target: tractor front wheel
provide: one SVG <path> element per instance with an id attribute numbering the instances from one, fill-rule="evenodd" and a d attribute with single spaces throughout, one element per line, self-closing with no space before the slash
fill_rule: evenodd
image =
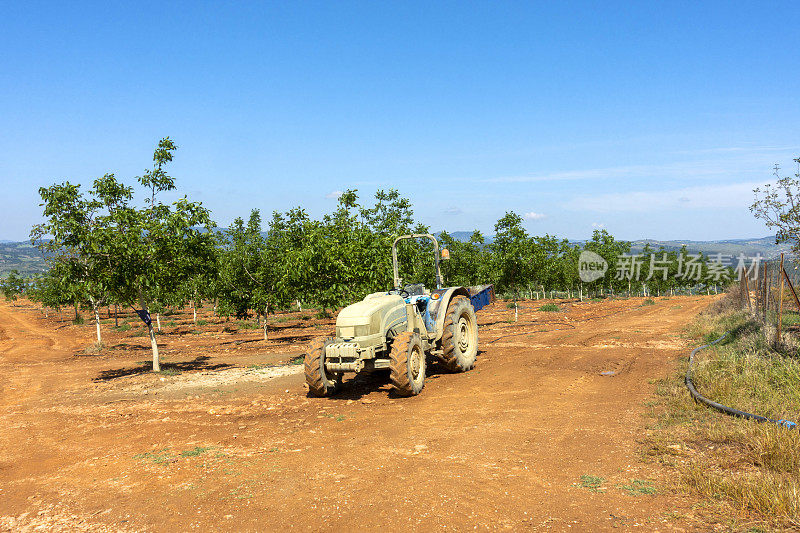
<path id="1" fill-rule="evenodd" d="M 470 370 L 474 365 L 477 356 L 478 346 L 478 330 L 476 317 L 474 309 L 468 298 L 461 294 L 452 298 L 447 307 L 441 342 L 442 354 L 441 358 L 448 369 L 453 372 L 464 372 Z"/>
<path id="2" fill-rule="evenodd" d="M 341 379 L 328 373 L 325 368 L 325 359 L 326 347 L 332 340 L 331 338 L 315 339 L 309 346 L 304 358 L 304 367 L 306 383 L 308 384 L 310 394 L 319 397 L 324 397 L 333 394 L 339 387 L 341 383 Z"/>
<path id="3" fill-rule="evenodd" d="M 425 354 L 419 334 L 405 331 L 393 339 L 390 355 L 390 377 L 392 385 L 399 396 L 413 396 L 419 394 L 424 387 L 426 368 Z"/>

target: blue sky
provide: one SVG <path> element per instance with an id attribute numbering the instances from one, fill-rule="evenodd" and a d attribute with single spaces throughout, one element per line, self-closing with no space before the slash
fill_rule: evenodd
<path id="1" fill-rule="evenodd" d="M 130 180 L 148 166 L 157 139 L 169 135 L 180 145 L 172 170 L 181 192 L 205 203 L 221 226 L 257 207 L 266 213 L 302 205 L 315 217 L 334 208 L 336 191 L 356 187 L 364 199 L 378 188 L 395 188 L 413 200 L 417 217 L 435 229 L 492 231 L 493 223 L 509 209 L 527 215 L 525 226 L 533 234 L 549 233 L 579 240 L 601 225 L 620 238 L 713 239 L 764 236 L 770 232 L 749 214 L 753 186 L 769 180 L 775 162 L 791 173 L 793 158 L 800 156 L 800 33 L 797 29 L 798 2 L 542 3 L 212 2 L 62 3 L 0 3 L 0 181 L 0 239 L 24 239 L 40 215 L 37 188 L 64 180 L 86 184 L 108 171 Z"/>

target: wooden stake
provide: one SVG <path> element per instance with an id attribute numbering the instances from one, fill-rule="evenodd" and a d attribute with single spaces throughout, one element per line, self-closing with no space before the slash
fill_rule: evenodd
<path id="1" fill-rule="evenodd" d="M 745 295 L 747 307 L 750 310 L 752 310 L 752 306 L 750 298 L 750 292 L 748 279 L 746 274 L 744 270 L 742 270 L 742 277 L 744 281 L 744 285 Z"/>
<path id="2" fill-rule="evenodd" d="M 745 278 L 744 274 L 744 270 L 741 270 L 740 273 L 739 283 L 740 289 L 740 303 L 744 309 L 745 306 L 744 301 L 744 289 L 745 283 L 744 278 Z"/>
<path id="3" fill-rule="evenodd" d="M 784 253 L 781 253 L 780 265 L 779 269 L 780 287 L 779 291 L 778 314 L 777 330 L 776 334 L 776 338 L 777 344 L 781 342 L 782 317 L 783 311 L 783 304 L 784 282 L 784 276 L 780 274 L 784 269 Z"/>
<path id="4" fill-rule="evenodd" d="M 770 290 L 769 287 L 770 283 L 770 279 L 768 276 L 768 265 L 766 262 L 764 265 L 764 318 L 764 322 L 766 325 L 768 318 L 768 306 L 770 294 Z"/>

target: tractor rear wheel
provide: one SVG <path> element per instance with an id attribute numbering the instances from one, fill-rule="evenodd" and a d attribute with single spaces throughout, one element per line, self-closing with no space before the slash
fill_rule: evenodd
<path id="1" fill-rule="evenodd" d="M 325 347 L 334 339 L 330 338 L 323 338 L 312 341 L 309 346 L 304 358 L 304 367 L 306 383 L 308 384 L 310 394 L 319 397 L 324 397 L 335 393 L 341 383 L 340 378 L 332 375 L 327 372 L 325 368 Z"/>
<path id="2" fill-rule="evenodd" d="M 411 332 L 403 332 L 394 338 L 390 353 L 390 377 L 392 385 L 399 396 L 413 396 L 419 394 L 424 386 L 426 370 L 426 357 L 419 334 Z"/>
<path id="3" fill-rule="evenodd" d="M 477 322 L 474 309 L 468 298 L 461 294 L 452 298 L 448 305 L 445 318 L 441 342 L 442 354 L 441 359 L 449 370 L 455 372 L 464 372 L 470 370 L 474 365 L 478 349 L 478 333 Z"/>

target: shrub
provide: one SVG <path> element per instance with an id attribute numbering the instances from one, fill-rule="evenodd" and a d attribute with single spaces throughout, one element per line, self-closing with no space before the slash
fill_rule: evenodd
<path id="1" fill-rule="evenodd" d="M 556 312 L 560 311 L 560 309 L 557 305 L 553 303 L 549 303 L 544 305 L 539 308 L 539 311 L 550 312 Z"/>

